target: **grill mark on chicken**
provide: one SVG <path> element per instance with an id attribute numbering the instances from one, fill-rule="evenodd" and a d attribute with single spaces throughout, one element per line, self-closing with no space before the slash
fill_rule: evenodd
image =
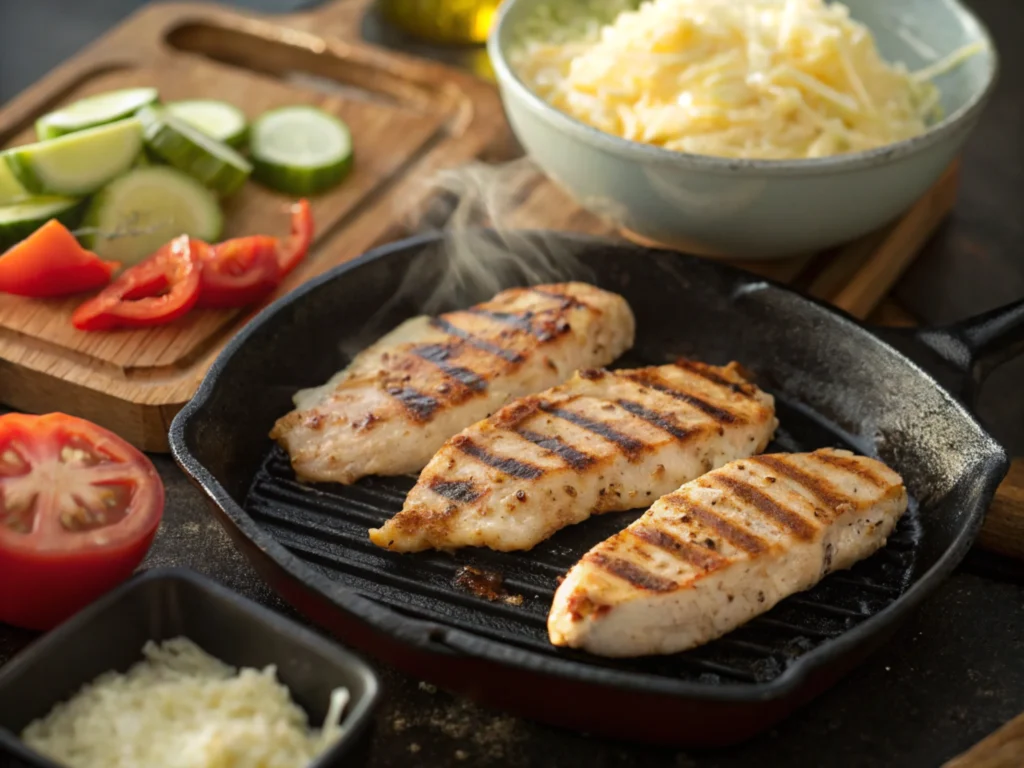
<path id="1" fill-rule="evenodd" d="M 704 365 L 680 357 L 674 362 L 676 366 L 701 377 L 717 385 L 749 398 L 753 397 L 755 390 L 754 386 L 749 383 L 740 383 L 726 379 Z"/>
<path id="2" fill-rule="evenodd" d="M 849 503 L 850 499 L 837 493 L 828 481 L 820 479 L 792 465 L 784 459 L 769 455 L 763 455 L 751 459 L 778 474 L 786 476 L 797 484 L 806 488 L 823 503 L 834 511 L 844 504 Z"/>
<path id="3" fill-rule="evenodd" d="M 704 570 L 709 571 L 722 565 L 725 559 L 706 548 L 683 541 L 678 540 L 670 535 L 656 529 L 645 526 L 634 528 L 627 528 L 626 532 L 641 541 L 658 548 L 685 562 Z"/>
<path id="4" fill-rule="evenodd" d="M 581 302 L 564 295 L 544 293 L 548 298 L 560 298 L 564 303 L 556 309 L 529 310 L 522 313 L 508 313 L 476 307 L 468 308 L 466 312 L 481 316 L 531 334 L 543 343 L 549 342 L 571 330 L 571 325 L 563 313 L 576 306 L 587 309 L 596 314 L 599 313 Z"/>
<path id="5" fill-rule="evenodd" d="M 480 498 L 483 494 L 469 481 L 446 481 L 439 478 L 433 478 L 429 484 L 432 491 L 450 500 L 465 503 L 471 503 Z"/>
<path id="6" fill-rule="evenodd" d="M 574 297 L 551 290 L 537 287 L 531 287 L 526 290 L 532 293 L 561 301 L 562 303 L 561 309 L 567 309 L 575 307 L 580 307 L 592 309 L 588 304 Z"/>
<path id="7" fill-rule="evenodd" d="M 552 319 L 545 321 L 541 328 L 535 331 L 536 337 L 542 342 L 547 342 L 552 340 L 558 336 L 566 333 L 570 331 L 571 327 L 567 319 L 560 318 L 556 320 Z"/>
<path id="8" fill-rule="evenodd" d="M 817 526 L 811 524 L 798 514 L 784 508 L 767 495 L 742 480 L 720 474 L 713 475 L 713 482 L 729 489 L 734 495 L 766 517 L 772 519 L 785 528 L 796 538 L 807 540 L 813 538 Z"/>
<path id="9" fill-rule="evenodd" d="M 695 435 L 698 430 L 688 430 L 678 426 L 667 417 L 655 411 L 646 408 L 640 404 L 629 400 L 619 399 L 616 403 L 625 410 L 650 424 L 661 429 L 680 441 L 684 441 Z"/>
<path id="10" fill-rule="evenodd" d="M 724 518 L 691 499 L 673 494 L 662 497 L 662 501 L 681 511 L 685 522 L 687 516 L 692 517 L 733 546 L 752 555 L 757 555 L 767 550 L 768 546 L 766 542 L 748 530 Z"/>
<path id="11" fill-rule="evenodd" d="M 541 403 L 540 410 L 574 424 L 615 444 L 627 457 L 634 458 L 647 447 L 644 443 L 628 435 L 622 433 L 605 423 L 593 420 L 581 414 L 549 404 Z"/>
<path id="12" fill-rule="evenodd" d="M 625 375 L 631 380 L 693 406 L 720 424 L 733 424 L 742 423 L 745 419 L 727 410 L 712 404 L 690 393 L 684 392 L 671 386 L 652 371 L 639 371 Z"/>
<path id="13" fill-rule="evenodd" d="M 441 370 L 447 376 L 473 392 L 483 392 L 488 386 L 488 382 L 471 370 L 448 362 L 454 350 L 453 344 L 431 344 L 413 348 L 412 352 L 419 358 L 431 363 Z"/>
<path id="14" fill-rule="evenodd" d="M 454 325 L 442 317 L 435 317 L 430 320 L 431 326 L 449 335 L 460 339 L 475 348 L 498 357 L 512 364 L 519 364 L 525 362 L 525 357 L 514 351 L 505 349 L 484 339 L 478 337 Z"/>
<path id="15" fill-rule="evenodd" d="M 567 465 L 576 470 L 583 471 L 594 463 L 595 459 L 591 456 L 566 443 L 560 438 L 556 436 L 547 436 L 525 429 L 519 429 L 515 431 L 519 436 L 541 448 L 557 455 L 565 461 Z"/>
<path id="16" fill-rule="evenodd" d="M 809 454 L 819 461 L 837 467 L 862 478 L 875 487 L 885 487 L 886 483 L 869 469 L 859 462 L 853 457 L 838 456 L 832 453 L 825 453 L 818 451 Z"/>
<path id="17" fill-rule="evenodd" d="M 398 401 L 410 414 L 416 420 L 422 422 L 429 421 L 440 406 L 439 402 L 434 398 L 410 387 L 392 386 L 387 388 L 387 393 Z"/>
<path id="18" fill-rule="evenodd" d="M 677 584 L 673 581 L 663 578 L 624 560 L 606 555 L 602 552 L 593 552 L 584 557 L 595 565 L 628 582 L 636 588 L 657 592 L 668 592 L 677 588 Z"/>
<path id="19" fill-rule="evenodd" d="M 531 395 L 512 402 L 490 417 L 495 427 L 502 430 L 517 431 L 520 425 L 537 412 L 539 406 L 537 398 Z"/>
<path id="20" fill-rule="evenodd" d="M 511 326 L 519 330 L 536 335 L 536 331 L 531 320 L 534 314 L 531 310 L 523 313 L 511 313 L 489 310 L 478 307 L 471 307 L 463 311 L 473 314 L 507 325 Z"/>
<path id="21" fill-rule="evenodd" d="M 506 474 L 519 479 L 532 480 L 539 478 L 544 474 L 544 470 L 532 465 L 507 457 L 496 456 L 475 443 L 472 439 L 465 435 L 458 435 L 451 440 L 451 444 L 463 453 L 476 459 Z"/>

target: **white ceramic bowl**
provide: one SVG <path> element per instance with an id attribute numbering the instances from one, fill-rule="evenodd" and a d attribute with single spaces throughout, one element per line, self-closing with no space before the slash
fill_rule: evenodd
<path id="1" fill-rule="evenodd" d="M 873 150 L 830 157 L 790 161 L 740 160 L 676 152 L 606 134 L 556 109 L 536 94 L 515 74 L 505 55 L 517 38 L 517 28 L 536 6 L 552 0 L 506 0 L 487 43 L 507 114 L 516 136 L 538 165 L 584 207 L 606 216 L 641 237 L 701 254 L 777 258 L 824 249 L 869 233 L 899 216 L 932 185 L 955 158 L 972 131 L 994 87 L 998 59 L 990 36 L 978 19 L 955 0 L 846 0 L 853 17 L 870 27 L 883 58 L 903 62 L 913 70 L 933 62 L 964 45 L 981 40 L 988 48 L 935 80 L 946 117 L 920 136 Z M 560 4 L 579 0 L 553 0 Z"/>

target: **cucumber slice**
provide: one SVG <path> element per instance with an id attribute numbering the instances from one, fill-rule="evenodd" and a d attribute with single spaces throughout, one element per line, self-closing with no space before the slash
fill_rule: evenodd
<path id="1" fill-rule="evenodd" d="M 150 151 L 169 164 L 197 179 L 209 188 L 222 195 L 230 195 L 242 186 L 252 171 L 252 165 L 236 151 L 226 144 L 209 137 L 169 112 L 166 108 L 151 106 L 140 111 L 138 117 L 142 121 L 146 144 Z"/>
<path id="2" fill-rule="evenodd" d="M 31 193 L 75 196 L 89 194 L 124 172 L 133 164 L 143 144 L 140 122 L 132 117 L 115 123 L 80 131 L 47 141 L 15 147 L 4 153 L 3 157 L 21 184 Z"/>
<path id="3" fill-rule="evenodd" d="M 149 256 L 173 238 L 182 234 L 209 241 L 217 240 L 221 233 L 223 217 L 215 196 L 195 179 L 175 169 L 164 166 L 151 166 L 133 170 L 109 184 L 94 197 L 85 214 L 83 244 L 104 258 L 119 261 L 125 266 L 134 264 Z"/>
<path id="4" fill-rule="evenodd" d="M 168 103 L 165 108 L 172 114 L 213 139 L 223 142 L 235 148 L 240 148 L 245 144 L 248 128 L 248 122 L 244 113 L 233 105 L 221 101 L 211 100 L 189 100 Z"/>
<path id="5" fill-rule="evenodd" d="M 250 136 L 250 153 L 253 161 L 255 178 L 273 189 L 292 195 L 313 195 L 336 185 L 349 173 L 353 160 L 353 151 L 350 131 L 343 121 L 316 108 L 304 106 L 279 108 L 266 113 L 253 123 Z"/>
<path id="6" fill-rule="evenodd" d="M 157 89 L 143 87 L 118 90 L 104 93 L 82 99 L 58 110 L 49 113 L 36 120 L 36 132 L 40 141 L 51 139 L 70 133 L 106 124 L 132 116 L 140 109 L 159 100 Z"/>
<path id="7" fill-rule="evenodd" d="M 80 220 L 82 211 L 82 200 L 65 197 L 36 197 L 25 199 L 19 202 L 0 207 L 0 250 L 5 250 L 28 236 L 49 220 L 55 218 L 69 228 L 74 228 Z"/>
<path id="8" fill-rule="evenodd" d="M 23 199 L 29 197 L 29 193 L 25 190 L 14 175 L 12 170 L 4 159 L 0 156 L 0 205 L 6 205 Z"/>

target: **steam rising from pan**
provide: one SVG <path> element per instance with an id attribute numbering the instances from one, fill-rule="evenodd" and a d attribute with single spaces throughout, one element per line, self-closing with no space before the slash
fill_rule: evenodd
<path id="1" fill-rule="evenodd" d="M 414 232 L 442 231 L 444 256 L 443 276 L 424 306 L 424 312 L 431 314 L 450 308 L 452 302 L 461 302 L 465 295 L 492 295 L 515 284 L 553 282 L 571 279 L 594 279 L 581 259 L 556 238 L 526 237 L 524 227 L 536 226 L 537 217 L 525 215 L 532 196 L 541 187 L 544 177 L 528 159 L 522 158 L 505 164 L 495 165 L 477 162 L 455 169 L 441 171 L 428 182 L 430 189 L 421 199 L 426 201 L 424 207 L 412 213 L 407 227 Z M 407 281 L 418 287 L 417 276 L 412 273 Z M 485 235 L 484 227 L 493 231 Z"/>
<path id="2" fill-rule="evenodd" d="M 442 232 L 439 258 L 420 260 L 403 278 L 392 299 L 379 309 L 357 337 L 343 341 L 343 352 L 350 357 L 394 327 L 395 306 L 414 302 L 423 314 L 432 315 L 481 301 L 513 285 L 593 279 L 591 272 L 583 260 L 555 238 L 545 237 L 534 230 L 528 238 L 525 227 L 538 227 L 544 216 L 538 216 L 537 206 L 550 206 L 541 172 L 526 157 L 503 164 L 474 163 L 454 169 L 443 170 L 425 182 L 428 187 L 415 197 L 424 203 L 399 215 L 411 234 Z"/>

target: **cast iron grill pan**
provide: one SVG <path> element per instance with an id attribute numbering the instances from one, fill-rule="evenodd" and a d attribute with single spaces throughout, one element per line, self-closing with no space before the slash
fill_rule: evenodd
<path id="1" fill-rule="evenodd" d="M 632 522 L 643 510 L 601 515 L 565 529 L 528 552 L 501 552 L 467 547 L 452 554 L 439 552 L 403 554 L 384 551 L 370 542 L 366 532 L 399 511 L 416 478 L 366 478 L 351 486 L 298 483 L 284 451 L 275 446 L 267 456 L 246 499 L 245 510 L 290 552 L 328 577 L 411 616 L 450 625 L 537 652 L 573 658 L 604 666 L 711 684 L 767 682 L 781 674 L 796 658 L 887 607 L 903 592 L 911 578 L 920 530 L 916 504 L 913 500 L 884 548 L 849 571 L 832 573 L 810 591 L 787 598 L 762 617 L 712 643 L 682 654 L 623 660 L 604 659 L 583 652 L 555 648 L 547 640 L 546 617 L 558 580 L 588 549 Z M 781 426 L 767 452 L 853 446 L 797 410 L 776 401 Z M 521 605 L 484 598 L 457 584 L 455 577 L 463 565 L 503 576 L 504 590 L 523 599 Z M 628 367 L 645 363 L 630 360 Z"/>
<path id="2" fill-rule="evenodd" d="M 265 579 L 298 609 L 339 637 L 411 674 L 515 714 L 618 738 L 690 746 L 735 743 L 763 730 L 829 687 L 883 643 L 966 554 L 1009 460 L 955 396 L 1000 361 L 1024 349 L 1024 302 L 947 329 L 872 332 L 837 311 L 756 276 L 694 257 L 566 233 L 482 232 L 472 247 L 487 251 L 488 274 L 467 276 L 443 235 L 424 235 L 383 247 L 301 286 L 263 311 L 225 347 L 195 396 L 171 424 L 170 443 L 176 459 L 212 500 L 219 519 Z M 372 546 L 366 532 L 399 510 L 413 478 L 368 478 L 350 487 L 299 484 L 268 436 L 274 421 L 289 410 L 295 390 L 321 384 L 373 340 L 415 314 L 443 312 L 487 299 L 501 288 L 560 279 L 581 279 L 624 295 L 637 317 L 637 343 L 619 366 L 664 364 L 681 355 L 719 365 L 737 359 L 776 400 L 781 425 L 771 450 L 797 451 L 835 445 L 880 458 L 901 474 L 914 502 L 885 548 L 848 571 L 831 574 L 814 589 L 785 600 L 765 615 L 703 648 L 670 656 L 613 661 L 548 645 L 544 621 L 558 579 L 591 546 L 633 520 L 638 513 L 610 513 L 564 530 L 529 552 L 499 553 L 481 549 L 397 555 Z M 453 584 L 458 569 L 467 565 L 503 575 L 507 593 L 523 596 L 522 605 L 488 601 Z M 551 253 L 571 256 L 551 264 Z"/>

